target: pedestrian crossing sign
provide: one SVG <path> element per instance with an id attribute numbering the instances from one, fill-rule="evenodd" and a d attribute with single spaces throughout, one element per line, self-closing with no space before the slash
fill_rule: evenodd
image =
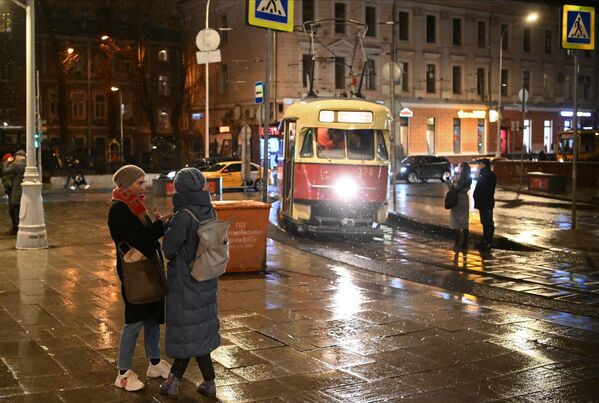
<path id="1" fill-rule="evenodd" d="M 294 23 L 294 0 L 248 0 L 247 5 L 247 21 L 249 25 L 281 31 L 293 32 Z"/>
<path id="2" fill-rule="evenodd" d="M 567 49 L 572 49 L 593 50 L 595 47 L 595 8 L 575 5 L 564 5 L 562 15 L 562 48 Z"/>

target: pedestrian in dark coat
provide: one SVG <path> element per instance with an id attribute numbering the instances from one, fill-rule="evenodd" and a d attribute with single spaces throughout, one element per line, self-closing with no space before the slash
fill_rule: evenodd
<path id="1" fill-rule="evenodd" d="M 217 298 L 218 280 L 196 281 L 190 274 L 190 261 L 195 257 L 199 241 L 197 231 L 199 225 L 185 209 L 190 210 L 200 222 L 214 218 L 215 214 L 211 201 L 207 182 L 203 174 L 196 168 L 184 168 L 178 172 L 174 180 L 175 193 L 173 199 L 175 215 L 168 223 L 163 242 L 163 251 L 168 260 L 168 280 L 166 344 L 167 355 L 175 359 L 167 382 L 160 386 L 161 393 L 174 397 L 178 395 L 178 383 L 183 376 L 191 358 L 195 357 L 205 381 L 196 387 L 198 392 L 211 397 L 216 396 L 215 375 L 210 355 L 220 344 Z"/>
<path id="2" fill-rule="evenodd" d="M 14 156 L 14 161 L 7 166 L 4 170 L 4 174 L 12 176 L 12 184 L 11 193 L 9 199 L 9 210 L 12 224 L 12 228 L 9 234 L 12 235 L 16 235 L 18 231 L 20 211 L 20 205 L 22 194 L 22 184 L 26 167 L 26 153 L 22 150 L 18 150 Z"/>
<path id="3" fill-rule="evenodd" d="M 7 169 L 14 160 L 14 157 L 10 153 L 6 153 L 2 158 L 2 182 L 4 189 L 5 193 L 8 198 L 8 204 L 7 202 L 9 216 L 11 220 L 12 225 L 10 230 L 5 233 L 5 235 L 15 235 L 14 230 L 15 224 L 13 220 L 13 213 L 11 207 L 10 200 L 12 188 L 13 175 L 6 173 Z"/>
<path id="4" fill-rule="evenodd" d="M 151 257 L 160 252 L 160 247 L 158 240 L 164 235 L 164 222 L 169 217 L 162 217 L 156 208 L 153 215 L 156 219 L 153 223 L 143 202 L 143 193 L 145 189 L 145 172 L 140 168 L 133 165 L 126 165 L 116 172 L 113 179 L 117 186 L 113 191 L 111 204 L 108 216 L 108 226 L 117 251 L 117 273 L 121 283 L 122 298 L 125 304 L 125 324 L 122 331 L 119 350 L 118 365 L 119 373 L 115 381 L 115 386 L 130 391 L 135 391 L 145 387 L 136 374 L 132 369 L 132 360 L 138 335 L 142 327 L 144 328 L 144 341 L 146 354 L 150 362 L 147 370 L 146 375 L 153 378 L 162 377 L 166 379 L 170 370 L 170 366 L 167 362 L 160 359 L 160 329 L 159 325 L 164 323 L 164 299 L 157 302 L 146 304 L 133 304 L 127 300 L 124 288 L 122 273 L 122 264 L 118 249 L 118 245 L 122 242 L 138 250 L 147 257 Z"/>
<path id="5" fill-rule="evenodd" d="M 464 250 L 468 249 L 469 227 L 469 214 L 470 208 L 468 192 L 472 183 L 470 166 L 465 162 L 461 162 L 458 166 L 457 172 L 453 177 L 452 182 L 450 186 L 456 191 L 457 203 L 450 211 L 450 228 L 455 231 L 455 236 L 454 251 Z"/>
<path id="6" fill-rule="evenodd" d="M 480 221 L 483 227 L 483 241 L 477 247 L 480 249 L 489 250 L 491 247 L 495 228 L 493 219 L 494 199 L 496 184 L 496 177 L 495 173 L 491 171 L 491 162 L 486 158 L 479 161 L 479 177 L 473 195 L 475 205 L 473 206 L 479 210 L 480 217 Z"/>

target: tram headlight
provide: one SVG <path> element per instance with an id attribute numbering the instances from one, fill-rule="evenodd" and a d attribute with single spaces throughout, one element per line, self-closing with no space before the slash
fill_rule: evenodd
<path id="1" fill-rule="evenodd" d="M 407 168 L 405 167 L 401 167 L 400 169 L 400 173 L 402 173 L 402 174 L 406 172 L 407 170 Z"/>
<path id="2" fill-rule="evenodd" d="M 353 179 L 349 177 L 342 177 L 337 180 L 334 185 L 334 189 L 335 193 L 339 198 L 348 199 L 353 199 L 357 195 L 359 188 L 358 183 Z"/>

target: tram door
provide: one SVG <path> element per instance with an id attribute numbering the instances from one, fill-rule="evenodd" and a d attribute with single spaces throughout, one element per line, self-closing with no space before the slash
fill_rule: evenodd
<path id="1" fill-rule="evenodd" d="M 282 208 L 285 213 L 290 214 L 293 202 L 293 178 L 294 156 L 297 126 L 296 121 L 290 120 L 285 120 L 285 131 L 284 144 L 285 150 L 283 178 L 284 179 L 283 192 L 283 203 Z"/>

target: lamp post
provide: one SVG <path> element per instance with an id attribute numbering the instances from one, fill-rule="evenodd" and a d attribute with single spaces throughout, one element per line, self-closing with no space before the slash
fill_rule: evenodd
<path id="1" fill-rule="evenodd" d="M 498 99 L 497 122 L 497 134 L 496 155 L 498 158 L 501 154 L 501 135 L 502 105 L 502 81 L 503 59 L 503 39 L 509 28 L 507 25 L 502 31 L 500 35 L 499 54 L 499 60 L 498 83 Z M 536 22 L 540 16 L 536 13 L 529 13 L 525 18 L 524 22 L 530 24 Z"/>
<path id="2" fill-rule="evenodd" d="M 120 87 L 112 86 L 111 89 L 112 92 L 118 92 L 119 96 L 119 100 L 120 122 L 120 145 L 119 150 L 121 167 L 122 166 L 124 165 L 124 147 L 123 124 L 123 119 L 124 107 L 122 97 L 122 91 L 118 88 Z"/>
<path id="3" fill-rule="evenodd" d="M 42 186 L 40 178 L 40 173 L 36 166 L 35 138 L 36 122 L 36 105 L 35 42 L 35 0 L 26 0 L 26 4 L 17 0 L 11 0 L 26 11 L 26 44 L 25 48 L 26 58 L 26 167 L 22 184 L 23 192 L 20 205 L 20 219 L 16 245 L 16 249 L 42 249 L 48 247 L 47 237 L 44 218 L 43 203 L 41 192 Z"/>

